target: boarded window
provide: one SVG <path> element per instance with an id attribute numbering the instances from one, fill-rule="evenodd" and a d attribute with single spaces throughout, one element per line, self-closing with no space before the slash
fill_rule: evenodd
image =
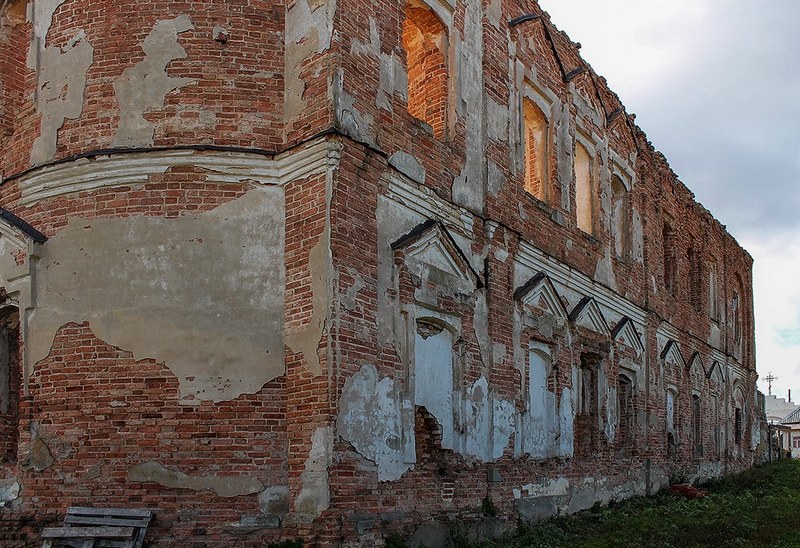
<path id="1" fill-rule="evenodd" d="M 443 138 L 445 133 L 448 96 L 447 35 L 446 27 L 431 9 L 420 3 L 411 1 L 406 4 L 406 15 L 403 26 L 402 42 L 406 54 L 408 73 L 408 110 L 411 115 L 430 125 L 436 138 Z"/>
<path id="2" fill-rule="evenodd" d="M 581 368 L 579 374 L 579 388 L 578 412 L 583 415 L 594 416 L 597 412 L 597 369 L 599 361 L 594 355 L 583 355 L 581 359 Z"/>

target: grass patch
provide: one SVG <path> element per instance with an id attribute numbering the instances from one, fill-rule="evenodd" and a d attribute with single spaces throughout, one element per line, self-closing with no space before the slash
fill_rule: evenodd
<path id="1" fill-rule="evenodd" d="M 689 500 L 672 495 L 665 491 L 654 496 L 631 499 L 608 507 L 597 507 L 577 515 L 556 518 L 532 527 L 521 525 L 514 535 L 482 544 L 481 548 L 578 547 L 668 547 L 739 546 L 746 547 L 773 546 L 781 547 L 800 546 L 800 461 L 783 460 L 731 476 L 704 486 L 710 492 L 706 498 Z"/>

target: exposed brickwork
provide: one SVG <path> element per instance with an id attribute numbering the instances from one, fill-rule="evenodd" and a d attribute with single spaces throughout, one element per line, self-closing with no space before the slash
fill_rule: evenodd
<path id="1" fill-rule="evenodd" d="M 410 534 L 424 521 L 479 520 L 488 498 L 506 525 L 659 489 L 673 477 L 710 477 L 752 465 L 757 442 L 751 258 L 677 178 L 601 77 L 582 61 L 576 46 L 530 1 L 432 3 L 370 0 L 111 3 L 65 0 L 55 11 L 44 42 L 65 54 L 79 35 L 94 48 L 78 117 L 67 116 L 55 135 L 56 153 L 42 167 L 30 161 L 34 143 L 46 125 L 35 101 L 43 70 L 27 68 L 28 47 L 38 22 L 23 22 L 18 1 L 0 18 L 0 45 L 12 53 L 0 59 L 0 204 L 52 239 L 36 246 L 25 232 L 4 222 L 1 233 L 3 305 L 20 312 L 22 338 L 10 349 L 12 410 L 0 417 L 0 490 L 4 544 L 23 545 L 72 505 L 148 507 L 157 512 L 148 540 L 159 546 L 260 545 L 301 536 L 311 545 L 380 545 L 387 533 Z M 142 221 L 154 271 L 172 256 L 164 232 L 221 210 L 219 244 L 228 245 L 244 232 L 250 238 L 232 265 L 209 251 L 195 272 L 177 264 L 178 277 L 208 289 L 185 302 L 172 302 L 167 276 L 135 286 L 163 298 L 163 339 L 218 340 L 211 385 L 226 390 L 248 375 L 231 325 L 211 325 L 198 309 L 226 306 L 248 291 L 258 306 L 242 311 L 243 321 L 258 324 L 277 301 L 284 313 L 259 334 L 284 348 L 258 354 L 265 370 L 279 352 L 282 369 L 260 387 L 229 397 L 185 395 L 185 384 L 208 372 L 198 362 L 178 375 L 173 362 L 111 342 L 115 333 L 143 326 L 129 301 L 109 319 L 95 304 L 95 293 L 122 292 L 115 263 L 71 299 L 87 302 L 78 320 L 58 322 L 35 364 L 30 329 L 45 312 L 39 302 L 58 280 L 52 240 L 106 222 Z M 115 89 L 127 71 L 162 53 L 168 58 L 148 76 L 183 80 L 142 114 L 154 137 L 109 152 L 125 122 Z M 585 231 L 578 226 L 575 162 L 577 146 L 587 150 L 593 224 Z M 180 26 L 155 49 L 142 47 L 155 27 L 185 17 Z M 535 100 L 541 132 L 526 131 L 523 104 Z M 275 272 L 278 287 L 257 288 L 261 271 Z M 442 380 L 425 360 L 453 369 L 451 379 Z M 145 464 L 156 470 L 148 482 L 136 476 Z M 530 13 L 541 16 L 510 27 L 509 20 Z M 241 286 L 230 287 L 239 271 L 251 273 Z M 220 495 L 218 483 L 244 492 Z M 200 235 L 175 245 L 204 245 Z M 113 247 L 100 234 L 91 245 Z M 264 214 L 265 226 L 246 224 Z"/>

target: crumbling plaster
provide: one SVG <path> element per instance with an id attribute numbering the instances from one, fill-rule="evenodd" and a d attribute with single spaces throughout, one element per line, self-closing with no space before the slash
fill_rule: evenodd
<path id="1" fill-rule="evenodd" d="M 311 439 L 311 447 L 304 470 L 301 474 L 302 487 L 294 502 L 294 519 L 302 523 L 310 523 L 324 511 L 329 506 L 331 497 L 328 468 L 331 464 L 333 452 L 333 428 L 329 426 L 320 426 L 314 432 Z"/>
<path id="2" fill-rule="evenodd" d="M 237 476 L 199 475 L 188 475 L 182 472 L 168 468 L 156 461 L 149 461 L 133 466 L 128 472 L 128 481 L 133 482 L 142 482 L 155 483 L 172 489 L 185 489 L 197 491 L 209 490 L 221 497 L 228 498 L 259 493 L 264 487 L 260 481 L 250 476 L 241 475 Z"/>
<path id="3" fill-rule="evenodd" d="M 37 71 L 37 83 L 35 99 L 37 112 L 41 115 L 40 135 L 34 141 L 31 151 L 31 164 L 41 164 L 54 158 L 57 150 L 57 134 L 66 119 L 77 119 L 82 112 L 86 85 L 86 74 L 93 61 L 94 49 L 88 41 L 83 30 L 78 30 L 63 48 L 48 46 L 46 39 L 55 11 L 67 0 L 36 0 L 29 12 L 33 26 L 32 42 L 29 52 L 27 64 L 29 69 Z"/>
<path id="4" fill-rule="evenodd" d="M 304 95 L 306 84 L 302 79 L 303 61 L 312 56 L 330 49 L 334 31 L 334 20 L 337 4 L 336 0 L 299 0 L 287 7 L 286 16 L 285 45 L 285 115 L 287 120 L 297 117 L 307 106 L 307 100 Z"/>
<path id="5" fill-rule="evenodd" d="M 44 245 L 36 270 L 38 291 L 36 307 L 29 315 L 30 330 L 27 342 L 29 359 L 33 365 L 48 355 L 56 330 L 65 323 L 87 321 L 100 339 L 132 352 L 137 359 L 152 358 L 166 364 L 179 380 L 182 399 L 192 401 L 222 401 L 258 391 L 265 383 L 284 373 L 284 199 L 281 187 L 255 187 L 242 196 L 211 211 L 177 218 L 141 217 L 84 220 L 76 217 Z"/>
<path id="6" fill-rule="evenodd" d="M 154 145 L 155 125 L 143 117 L 146 112 L 163 107 L 167 94 L 186 86 L 196 83 L 194 79 L 168 76 L 167 67 L 173 60 L 185 58 L 188 54 L 178 41 L 179 34 L 195 29 L 188 15 L 183 15 L 170 20 L 158 21 L 141 45 L 146 57 L 134 66 L 126 69 L 114 82 L 113 86 L 120 109 L 120 120 L 111 146 L 118 147 L 145 147 Z"/>
<path id="7" fill-rule="evenodd" d="M 514 403 L 495 397 L 485 377 L 462 389 L 436 378 L 437 370 L 447 377 L 455 374 L 446 366 L 451 363 L 454 337 L 462 337 L 460 320 L 432 310 L 438 305 L 434 287 L 442 283 L 460 292 L 473 292 L 477 298 L 472 321 L 484 364 L 492 364 L 492 345 L 488 338 L 488 310 L 481 305 L 480 292 L 468 284 L 469 276 L 458 276 L 457 267 L 428 237 L 407 251 L 406 265 L 422 282 L 414 295 L 418 306 L 409 308 L 388 296 L 397 294 L 398 284 L 389 244 L 427 219 L 435 209 L 448 207 L 406 178 L 388 175 L 393 192 L 378 199 L 378 264 L 379 332 L 384 343 L 394 344 L 403 360 L 410 365 L 409 386 L 402 387 L 398 380 L 387 377 L 379 380 L 373 365 L 366 366 L 347 381 L 340 407 L 337 433 L 365 457 L 377 464 L 380 481 L 395 480 L 414 465 L 413 405 L 426 407 L 442 427 L 442 446 L 457 453 L 489 461 L 500 457 L 514 433 L 515 453 L 540 458 L 573 456 L 576 398 L 570 388 L 563 387 L 558 398 L 546 388 L 548 373 L 521 361 L 534 360 L 535 352 L 515 352 L 522 378 L 531 384 L 526 392 L 530 399 L 522 412 L 514 412 Z M 614 294 L 609 287 L 556 262 L 529 245 L 522 246 L 516 255 L 514 277 L 520 287 L 537 272 L 550 272 L 551 309 L 553 313 L 565 303 L 577 309 L 573 322 L 607 337 L 618 323 L 624 328 L 619 339 L 632 347 L 640 360 L 645 349 L 639 334 L 644 330 L 645 311 Z M 616 386 L 608 381 L 603 367 L 598 373 L 598 402 L 597 427 L 609 441 L 615 440 L 618 418 Z M 439 215 L 470 262 L 480 263 L 484 257 L 470 253 L 472 225 L 464 222 L 466 216 L 451 207 L 447 215 Z M 405 336 L 415 330 L 415 321 L 426 317 L 446 328 L 437 334 Z M 520 348 L 523 317 L 515 316 L 514 346 Z M 541 355 L 549 355 L 551 349 L 532 342 Z M 577 383 L 578 369 L 572 368 L 572 387 Z M 642 365 L 631 361 L 628 366 L 636 372 Z M 537 320 L 538 329 L 548 330 L 547 324 Z M 415 375 L 421 375 L 425 383 L 415 383 Z M 422 370 L 426 364 L 435 366 L 433 371 Z M 433 343 L 444 336 L 440 345 Z"/>

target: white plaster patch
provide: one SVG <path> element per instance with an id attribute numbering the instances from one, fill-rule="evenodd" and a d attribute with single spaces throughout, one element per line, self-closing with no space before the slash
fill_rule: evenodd
<path id="1" fill-rule="evenodd" d="M 286 339 L 287 344 L 293 352 L 302 353 L 309 368 L 314 375 L 322 374 L 321 362 L 318 352 L 320 341 L 323 335 L 328 312 L 328 273 L 330 262 L 330 226 L 326 223 L 325 229 L 318 241 L 309 252 L 308 263 L 311 276 L 312 306 L 311 318 L 308 323 L 300 327 L 293 328 L 288 331 Z"/>
<path id="2" fill-rule="evenodd" d="M 263 488 L 263 484 L 258 480 L 249 476 L 221 476 L 211 475 L 191 476 L 179 471 L 172 470 L 155 461 L 149 461 L 132 467 L 128 473 L 128 480 L 132 482 L 150 482 L 157 483 L 166 487 L 177 489 L 187 489 L 196 491 L 209 490 L 213 491 L 220 497 L 228 498 L 259 493 Z"/>
<path id="3" fill-rule="evenodd" d="M 415 460 L 414 416 L 411 402 L 403 396 L 400 384 L 387 376 L 379 380 L 374 365 L 368 364 L 346 381 L 342 393 L 337 421 L 337 434 L 350 443 L 363 456 L 378 465 L 378 481 L 393 481 L 398 479 L 407 471 L 413 467 Z"/>
<path id="4" fill-rule="evenodd" d="M 314 54 L 323 52 L 330 49 L 333 37 L 333 21 L 336 11 L 336 0 L 319 0 L 312 2 L 308 0 L 299 0 L 287 7 L 286 13 L 285 38 L 285 84 L 286 88 L 285 103 L 285 115 L 287 119 L 292 119 L 302 112 L 306 104 L 304 97 L 306 83 L 300 78 L 301 66 L 304 60 Z"/>
<path id="5" fill-rule="evenodd" d="M 426 169 L 414 156 L 403 151 L 397 151 L 389 158 L 388 163 L 402 173 L 414 181 L 420 184 L 425 182 Z"/>
<path id="6" fill-rule="evenodd" d="M 302 488 L 295 501 L 295 510 L 297 519 L 301 522 L 311 522 L 329 507 L 330 499 L 330 493 L 328 467 L 331 462 L 333 447 L 333 429 L 329 426 L 322 426 L 317 428 L 312 436 L 312 446 L 305 464 L 305 470 L 301 473 Z"/>
<path id="7" fill-rule="evenodd" d="M 36 20 L 34 27 L 43 34 L 35 35 L 34 40 L 39 40 L 42 45 L 36 54 L 35 65 L 31 67 L 37 69 L 37 91 L 35 96 L 37 112 L 41 115 L 41 124 L 40 135 L 35 139 L 31 151 L 31 163 L 40 164 L 53 159 L 57 151 L 57 134 L 66 119 L 77 119 L 82 113 L 86 83 L 86 74 L 93 61 L 94 48 L 87 41 L 83 30 L 78 31 L 63 48 L 45 46 L 45 38 L 55 10 L 63 1 L 55 2 L 43 2 L 45 13 L 34 12 L 44 20 Z M 31 52 L 35 51 L 35 47 L 31 47 Z"/>
<path id="8" fill-rule="evenodd" d="M 168 64 L 175 59 L 183 59 L 188 55 L 178 41 L 178 34 L 194 29 L 193 24 L 188 16 L 183 15 L 170 20 L 158 21 L 143 42 L 142 47 L 145 53 L 145 58 L 134 66 L 126 69 L 114 82 L 113 86 L 120 109 L 120 120 L 112 145 L 118 147 L 141 147 L 152 146 L 154 142 L 155 126 L 143 117 L 146 112 L 163 107 L 168 94 L 188 85 L 195 84 L 197 80 L 169 76 L 166 71 Z"/>
<path id="9" fill-rule="evenodd" d="M 4 504 L 18 499 L 21 487 L 16 478 L 8 478 L 6 479 L 0 480 L 0 503 Z"/>
<path id="10" fill-rule="evenodd" d="M 48 355 L 56 330 L 65 323 L 89 321 L 94 334 L 109 344 L 133 352 L 136 359 L 151 358 L 166 364 L 179 380 L 181 397 L 186 401 L 223 401 L 260 390 L 266 382 L 284 373 L 284 191 L 278 187 L 256 187 L 241 197 L 213 210 L 179 218 L 135 217 L 120 219 L 71 219 L 68 225 L 44 244 L 37 267 L 37 308 L 30 313 L 27 349 L 32 365 Z"/>

